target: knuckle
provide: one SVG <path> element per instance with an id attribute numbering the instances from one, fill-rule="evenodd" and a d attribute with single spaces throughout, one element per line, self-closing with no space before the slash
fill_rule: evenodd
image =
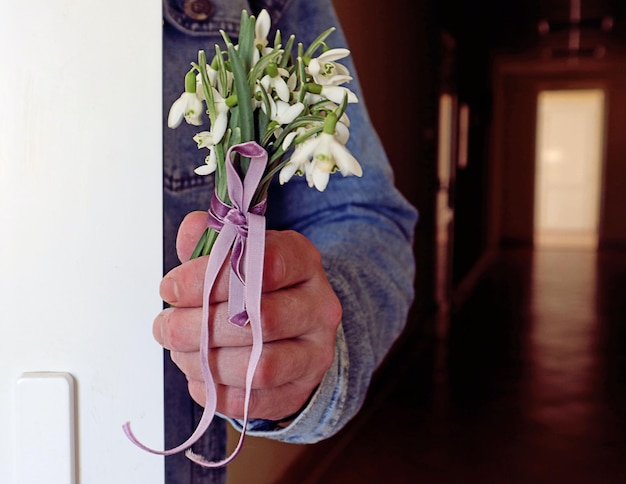
<path id="1" fill-rule="evenodd" d="M 271 246 L 269 246 L 265 253 L 264 264 L 264 271 L 263 275 L 265 283 L 270 284 L 268 285 L 273 286 L 278 282 L 282 280 L 285 276 L 287 271 L 286 262 L 280 251 L 276 250 L 271 250 Z"/>
<path id="2" fill-rule="evenodd" d="M 342 306 L 337 296 L 333 292 L 331 297 L 327 298 L 327 303 L 323 307 L 323 322 L 327 327 L 328 330 L 334 334 L 339 326 L 341 322 L 343 315 L 343 311 Z"/>
<path id="3" fill-rule="evenodd" d="M 218 411 L 223 414 L 231 418 L 240 419 L 244 416 L 245 395 L 244 391 L 236 388 L 223 386 L 218 388 Z M 254 392 L 252 392 L 251 399 L 251 407 L 252 409 L 253 397 Z"/>
<path id="4" fill-rule="evenodd" d="M 273 386 L 273 382 L 275 381 L 277 372 L 276 367 L 270 358 L 265 358 L 261 357 L 258 364 L 254 377 L 254 384 L 255 388 L 269 388 Z"/>
<path id="5" fill-rule="evenodd" d="M 335 356 L 335 349 L 334 344 L 332 345 L 325 346 L 321 356 L 320 357 L 320 362 L 321 362 L 320 366 L 323 370 L 322 375 L 326 373 L 331 366 L 334 360 Z"/>
<path id="6" fill-rule="evenodd" d="M 261 321 L 264 338 L 271 340 L 278 334 L 282 323 L 281 318 L 282 316 L 281 309 L 278 305 L 270 303 L 264 304 L 262 300 Z M 285 305 L 288 305 L 288 302 L 284 302 Z M 286 295 L 282 296 L 286 298 Z"/>
<path id="7" fill-rule="evenodd" d="M 182 345 L 181 336 L 177 322 L 180 311 L 174 308 L 170 308 L 164 311 L 165 316 L 162 324 L 161 333 L 164 347 L 172 351 L 174 351 L 182 349 Z"/>
<path id="8" fill-rule="evenodd" d="M 202 406 L 206 405 L 206 394 L 205 387 L 204 383 L 196 380 L 188 380 L 188 390 L 189 394 L 195 402 Z"/>

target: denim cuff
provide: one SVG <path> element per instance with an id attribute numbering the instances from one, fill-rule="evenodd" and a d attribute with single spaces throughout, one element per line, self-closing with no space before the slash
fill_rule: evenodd
<path id="1" fill-rule="evenodd" d="M 293 420 L 287 427 L 281 427 L 279 421 L 275 421 L 259 419 L 250 419 L 246 430 L 248 435 L 267 438 L 295 444 L 311 444 L 322 440 L 337 432 L 340 428 L 340 418 L 345 412 L 348 390 L 348 380 L 349 364 L 348 351 L 342 325 L 337 332 L 334 361 L 307 405 Z M 241 432 L 243 428 L 241 420 L 224 417 L 237 430 Z"/>

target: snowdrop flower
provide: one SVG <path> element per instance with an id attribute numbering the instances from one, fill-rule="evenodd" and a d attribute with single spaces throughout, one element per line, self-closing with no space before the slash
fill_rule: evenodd
<path id="1" fill-rule="evenodd" d="M 185 82 L 185 91 L 171 106 L 168 116 L 168 127 L 175 128 L 179 126 L 184 118 L 187 123 L 197 126 L 202 125 L 202 118 L 203 106 L 202 102 L 198 97 L 196 93 L 196 77 L 192 70 L 186 75 Z"/>
<path id="2" fill-rule="evenodd" d="M 349 130 L 349 121 L 347 124 L 343 122 L 343 118 L 345 117 L 345 113 L 339 121 L 336 126 L 335 136 L 338 142 L 344 145 L 346 145 L 350 135 Z"/>
<path id="3" fill-rule="evenodd" d="M 213 97 L 216 114 L 216 118 L 211 127 L 211 132 L 215 144 L 219 143 L 222 139 L 226 131 L 228 124 L 228 116 L 230 109 L 228 105 L 228 100 L 223 98 L 223 96 L 214 88 L 212 88 L 213 92 Z"/>
<path id="4" fill-rule="evenodd" d="M 345 87 L 332 85 L 322 85 L 314 83 L 307 83 L 306 85 L 308 101 L 308 104 L 312 104 L 321 98 L 325 98 L 336 104 L 341 104 L 346 94 L 348 98 L 348 103 L 358 103 L 358 98 L 352 91 Z"/>
<path id="5" fill-rule="evenodd" d="M 207 64 L 206 69 L 208 79 L 211 86 L 215 86 L 219 83 L 218 71 Z M 199 99 L 205 102 L 205 98 L 204 91 L 202 81 L 202 77 L 199 72 L 196 76 L 196 92 Z"/>
<path id="6" fill-rule="evenodd" d="M 362 169 L 358 162 L 349 152 L 342 143 L 337 140 L 334 133 L 336 128 L 337 118 L 334 113 L 329 113 L 325 122 L 323 132 L 314 137 L 309 138 L 296 148 L 291 158 L 279 173 L 279 183 L 284 184 L 295 174 L 304 172 L 309 186 L 314 187 L 321 192 L 325 190 L 329 181 L 330 174 L 338 170 L 344 176 L 362 176 Z"/>
<path id="7" fill-rule="evenodd" d="M 344 145 L 337 141 L 333 135 L 322 132 L 316 138 L 318 141 L 314 151 L 312 162 L 306 166 L 306 175 L 307 181 L 310 187 L 314 187 L 320 191 L 324 191 L 329 181 L 330 174 L 335 172 L 338 169 L 343 176 L 347 176 L 354 175 L 359 177 L 362 176 L 362 169 L 358 162 L 345 147 Z"/>
<path id="8" fill-rule="evenodd" d="M 259 14 L 255 22 L 255 33 L 254 46 L 256 47 L 253 51 L 253 56 L 252 63 L 254 66 L 258 62 L 261 55 L 264 55 L 272 50 L 272 49 L 268 47 L 268 41 L 267 37 L 271 27 L 271 20 L 267 10 L 263 9 Z"/>
<path id="9" fill-rule="evenodd" d="M 343 48 L 337 48 L 326 51 L 316 58 L 311 59 L 308 66 L 308 72 L 312 75 L 315 82 L 322 85 L 338 85 L 352 80 L 348 69 L 344 66 L 333 61 L 346 57 L 350 54 L 350 50 Z"/>
<path id="10" fill-rule="evenodd" d="M 204 131 L 195 135 L 193 139 L 197 144 L 199 149 L 205 147 L 209 149 L 209 155 L 205 159 L 205 164 L 198 167 L 193 171 L 199 175 L 208 175 L 216 171 L 217 165 L 217 158 L 215 152 L 215 145 L 212 133 Z"/>
<path id="11" fill-rule="evenodd" d="M 292 122 L 303 112 L 305 108 L 304 104 L 299 102 L 292 105 L 287 102 L 279 100 L 275 101 L 270 98 L 270 104 L 271 112 L 269 116 L 270 119 L 279 125 L 286 125 Z M 261 106 L 265 113 L 265 103 Z"/>
<path id="12" fill-rule="evenodd" d="M 348 103 L 357 103 L 358 101 L 357 97 L 352 91 L 345 87 L 330 85 L 326 86 L 322 86 L 320 94 L 335 103 L 340 104 L 342 103 L 345 95 L 349 96 L 348 97 Z"/>
<path id="13" fill-rule="evenodd" d="M 301 175 L 305 172 L 306 166 L 309 162 L 308 158 L 312 152 L 312 148 L 314 145 L 314 140 L 317 138 L 310 138 L 301 144 L 297 145 L 294 153 L 288 161 L 279 172 L 279 182 L 281 185 L 286 183 L 296 174 Z M 290 133 L 290 137 L 294 133 Z"/>
<path id="14" fill-rule="evenodd" d="M 295 130 L 288 133 L 283 140 L 283 141 L 281 146 L 284 152 L 288 151 L 291 147 L 293 142 L 297 136 L 303 135 L 306 131 L 305 127 L 300 127 Z M 293 172 L 289 177 L 293 176 Z"/>
<path id="15" fill-rule="evenodd" d="M 259 14 L 255 22 L 255 36 L 254 45 L 258 47 L 262 51 L 267 47 L 268 43 L 267 37 L 269 33 L 271 26 L 271 20 L 269 14 L 264 8 Z"/>
<path id="16" fill-rule="evenodd" d="M 202 117 L 203 105 L 201 100 L 197 97 L 196 93 L 184 92 L 171 106 L 168 117 L 168 127 L 175 128 L 179 126 L 184 118 L 186 122 L 192 125 L 199 126 L 202 124 Z"/>
<path id="17" fill-rule="evenodd" d="M 287 70 L 277 67 L 275 63 L 270 63 L 267 69 L 268 73 L 261 79 L 260 83 L 268 94 L 273 90 L 278 96 L 281 101 L 288 102 L 290 98 L 290 90 L 286 81 L 285 78 L 289 78 L 289 74 Z"/>

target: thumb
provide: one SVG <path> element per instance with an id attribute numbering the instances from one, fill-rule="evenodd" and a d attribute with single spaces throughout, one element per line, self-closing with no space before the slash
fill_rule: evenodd
<path id="1" fill-rule="evenodd" d="M 178 231 L 176 243 L 177 254 L 181 262 L 189 260 L 199 240 L 207 227 L 207 213 L 205 212 L 196 211 L 186 215 L 181 224 Z"/>

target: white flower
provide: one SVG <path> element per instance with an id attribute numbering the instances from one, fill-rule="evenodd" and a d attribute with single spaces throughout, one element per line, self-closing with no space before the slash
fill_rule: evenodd
<path id="1" fill-rule="evenodd" d="M 358 162 L 340 142 L 331 134 L 323 132 L 316 136 L 308 139 L 302 144 L 297 146 L 291 158 L 282 169 L 279 175 L 279 183 L 284 184 L 295 174 L 304 172 L 309 186 L 314 187 L 321 192 L 325 190 L 329 180 L 330 174 L 338 170 L 345 176 L 362 176 L 362 169 Z"/>
<path id="2" fill-rule="evenodd" d="M 254 46 L 259 47 L 263 51 L 268 44 L 267 36 L 268 36 L 271 26 L 271 19 L 267 10 L 263 9 L 259 14 L 256 20 L 255 25 L 255 35 Z"/>
<path id="3" fill-rule="evenodd" d="M 286 125 L 294 121 L 302 112 L 305 108 L 304 104 L 299 102 L 292 105 L 287 102 L 279 100 L 275 101 L 270 98 L 270 107 L 271 111 L 269 115 L 270 120 L 274 121 L 279 125 Z M 262 109 L 265 113 L 266 109 L 265 104 L 263 104 Z"/>
<path id="4" fill-rule="evenodd" d="M 287 80 L 287 85 L 290 91 L 291 92 L 295 91 L 297 84 L 298 80 L 298 76 L 294 71 Z"/>
<path id="5" fill-rule="evenodd" d="M 219 143 L 222 139 L 226 131 L 228 124 L 228 116 L 230 109 L 226 103 L 226 101 L 220 93 L 213 87 L 213 97 L 216 114 L 217 116 L 211 127 L 211 132 L 215 144 Z"/>
<path id="6" fill-rule="evenodd" d="M 252 64 L 256 65 L 260 58 L 260 56 L 272 51 L 272 49 L 268 47 L 268 41 L 267 37 L 271 27 L 271 20 L 267 10 L 263 9 L 259 14 L 255 22 L 255 34 L 253 55 Z"/>
<path id="7" fill-rule="evenodd" d="M 348 103 L 357 103 L 358 101 L 357 96 L 351 91 L 345 87 L 330 85 L 322 86 L 321 92 L 321 96 L 326 98 L 337 104 L 341 104 L 343 101 L 345 95 L 347 94 L 348 98 Z"/>
<path id="8" fill-rule="evenodd" d="M 305 103 L 308 105 L 312 105 L 320 102 L 326 100 L 330 101 L 338 105 L 342 103 L 345 95 L 347 95 L 348 99 L 348 103 L 358 103 L 358 98 L 352 91 L 345 87 L 341 86 L 327 85 L 311 84 L 305 98 Z"/>
<path id="9" fill-rule="evenodd" d="M 219 72 L 211 67 L 211 66 L 207 64 L 206 69 L 208 80 L 210 85 L 215 87 L 219 80 Z M 196 77 L 196 92 L 199 99 L 205 102 L 205 98 L 204 91 L 202 81 L 202 77 L 199 72 Z"/>
<path id="10" fill-rule="evenodd" d="M 344 116 L 337 122 L 335 136 L 337 141 L 345 146 L 348 140 L 350 135 L 349 130 L 349 120 L 344 124 L 344 117 L 347 119 L 344 112 Z"/>
<path id="11" fill-rule="evenodd" d="M 292 144 L 297 137 L 306 134 L 308 128 L 301 126 L 290 132 L 285 136 L 281 145 L 284 152 L 287 152 L 292 146 Z"/>
<path id="12" fill-rule="evenodd" d="M 280 100 L 288 102 L 290 98 L 290 89 L 284 78 L 289 78 L 289 74 L 287 70 L 278 67 L 278 75 L 273 77 L 267 74 L 261 79 L 260 83 L 268 94 L 273 90 L 278 96 Z"/>
<path id="13" fill-rule="evenodd" d="M 352 80 L 348 69 L 344 66 L 333 61 L 346 57 L 350 54 L 350 50 L 343 48 L 337 48 L 326 51 L 316 58 L 311 59 L 308 68 L 309 73 L 313 76 L 314 82 L 323 85 L 338 85 L 348 81 Z"/>
<path id="14" fill-rule="evenodd" d="M 206 131 L 195 134 L 194 139 L 197 144 L 199 149 L 204 147 L 209 149 L 209 155 L 205 159 L 205 164 L 198 167 L 193 171 L 199 175 L 207 175 L 213 173 L 217 167 L 217 159 L 215 151 L 215 145 L 212 133 Z"/>
<path id="15" fill-rule="evenodd" d="M 295 159 L 293 155 L 289 160 L 283 167 L 279 173 L 279 182 L 281 185 L 287 182 L 296 174 L 302 175 L 306 169 L 306 165 L 309 163 L 307 159 L 299 157 Z M 298 153 L 303 147 L 306 147 L 306 140 L 302 145 L 298 145 L 294 155 Z"/>
<path id="16" fill-rule="evenodd" d="M 171 106 L 168 117 L 168 127 L 173 128 L 178 127 L 184 118 L 187 123 L 197 126 L 202 125 L 202 118 L 203 106 L 202 102 L 194 92 L 184 92 Z"/>

